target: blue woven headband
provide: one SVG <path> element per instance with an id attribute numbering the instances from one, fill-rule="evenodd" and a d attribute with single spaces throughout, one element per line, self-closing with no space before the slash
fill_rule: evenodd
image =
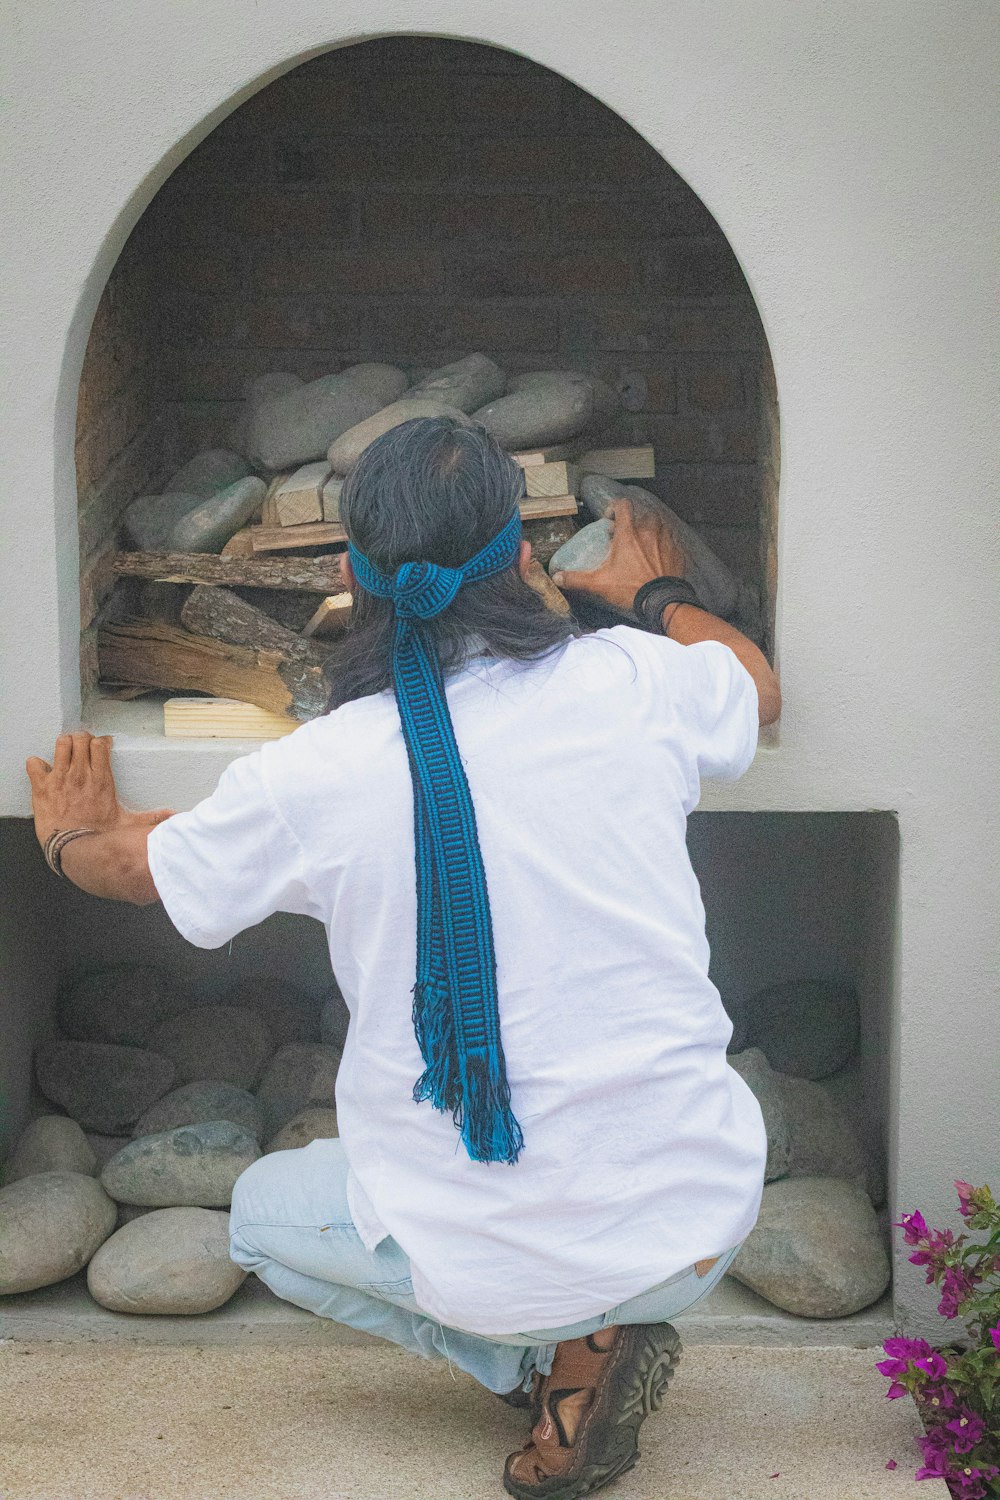
<path id="1" fill-rule="evenodd" d="M 515 1163 L 523 1145 L 522 1133 L 512 1110 L 499 1024 L 495 951 L 490 907 L 473 802 L 452 726 L 440 662 L 432 640 L 420 626 L 452 604 L 462 586 L 509 570 L 517 560 L 522 530 L 517 510 L 496 537 L 462 566 L 454 569 L 423 561 L 403 563 L 390 578 L 350 543 L 349 556 L 358 586 L 374 596 L 391 600 L 397 617 L 393 650 L 393 683 L 413 784 L 417 901 L 416 981 L 413 992 L 413 1023 L 425 1070 L 414 1086 L 414 1100 L 450 1112 L 472 1160 Z"/>

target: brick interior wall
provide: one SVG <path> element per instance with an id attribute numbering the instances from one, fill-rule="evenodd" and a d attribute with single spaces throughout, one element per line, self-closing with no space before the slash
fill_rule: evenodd
<path id="1" fill-rule="evenodd" d="M 333 51 L 298 67 L 237 108 L 179 167 L 143 216 L 140 251 L 109 285 L 111 321 L 120 323 L 114 374 L 95 381 L 122 435 L 121 454 L 139 450 L 165 417 L 170 465 L 229 438 L 246 381 L 268 370 L 291 370 L 308 379 L 360 360 L 385 359 L 417 372 L 482 349 L 511 371 L 575 366 L 599 373 L 619 388 L 624 406 L 607 441 L 655 444 L 659 490 L 748 582 L 764 582 L 768 529 L 762 513 L 771 428 L 763 418 L 771 364 L 753 299 L 726 238 L 696 195 L 620 117 L 561 77 L 512 54 L 474 44 L 396 37 Z M 154 311 L 131 316 L 144 277 Z M 81 473 L 97 470 L 88 428 Z M 118 489 L 107 514 L 120 510 Z"/>

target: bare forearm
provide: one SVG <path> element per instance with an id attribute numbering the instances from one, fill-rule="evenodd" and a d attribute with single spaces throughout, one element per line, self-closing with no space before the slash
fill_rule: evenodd
<path id="1" fill-rule="evenodd" d="M 64 875 L 82 890 L 95 896 L 144 906 L 156 902 L 158 897 L 149 869 L 146 844 L 149 830 L 141 826 L 87 835 L 74 840 L 63 850 L 61 866 Z"/>
<path id="2" fill-rule="evenodd" d="M 680 644 L 689 645 L 708 640 L 718 641 L 730 648 L 753 679 L 757 688 L 759 708 L 759 721 L 762 726 L 775 722 L 781 712 L 781 693 L 777 678 L 763 654 L 755 644 L 734 627 L 715 616 L 693 605 L 681 603 L 668 605 L 664 611 L 663 620 L 664 632 Z"/>

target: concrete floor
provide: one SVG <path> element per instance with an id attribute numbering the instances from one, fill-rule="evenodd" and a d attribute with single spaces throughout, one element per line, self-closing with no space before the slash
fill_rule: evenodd
<path id="1" fill-rule="evenodd" d="M 505 1455 L 522 1442 L 527 1420 L 444 1365 L 429 1365 L 383 1344 L 219 1347 L 6 1341 L 0 1345 L 0 1500 L 477 1500 L 504 1496 L 499 1478 Z M 887 1402 L 869 1350 L 700 1345 L 688 1350 L 662 1412 L 643 1428 L 643 1460 L 608 1493 L 625 1500 L 947 1500 L 943 1484 L 914 1482 L 916 1413 L 908 1401 Z"/>

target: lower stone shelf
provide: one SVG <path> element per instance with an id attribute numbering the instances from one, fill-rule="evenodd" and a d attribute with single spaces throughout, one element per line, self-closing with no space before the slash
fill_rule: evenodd
<path id="1" fill-rule="evenodd" d="M 0 1340 L 155 1344 L 236 1345 L 242 1343 L 296 1345 L 326 1343 L 358 1347 L 376 1342 L 370 1336 L 315 1316 L 275 1298 L 256 1278 L 250 1277 L 229 1303 L 215 1312 L 194 1317 L 154 1317 L 112 1313 L 96 1304 L 87 1292 L 84 1273 L 57 1285 L 0 1299 Z M 862 1312 L 840 1320 L 807 1320 L 782 1312 L 728 1276 L 695 1308 L 676 1322 L 685 1343 L 774 1347 L 876 1347 L 895 1328 L 890 1295 Z"/>

